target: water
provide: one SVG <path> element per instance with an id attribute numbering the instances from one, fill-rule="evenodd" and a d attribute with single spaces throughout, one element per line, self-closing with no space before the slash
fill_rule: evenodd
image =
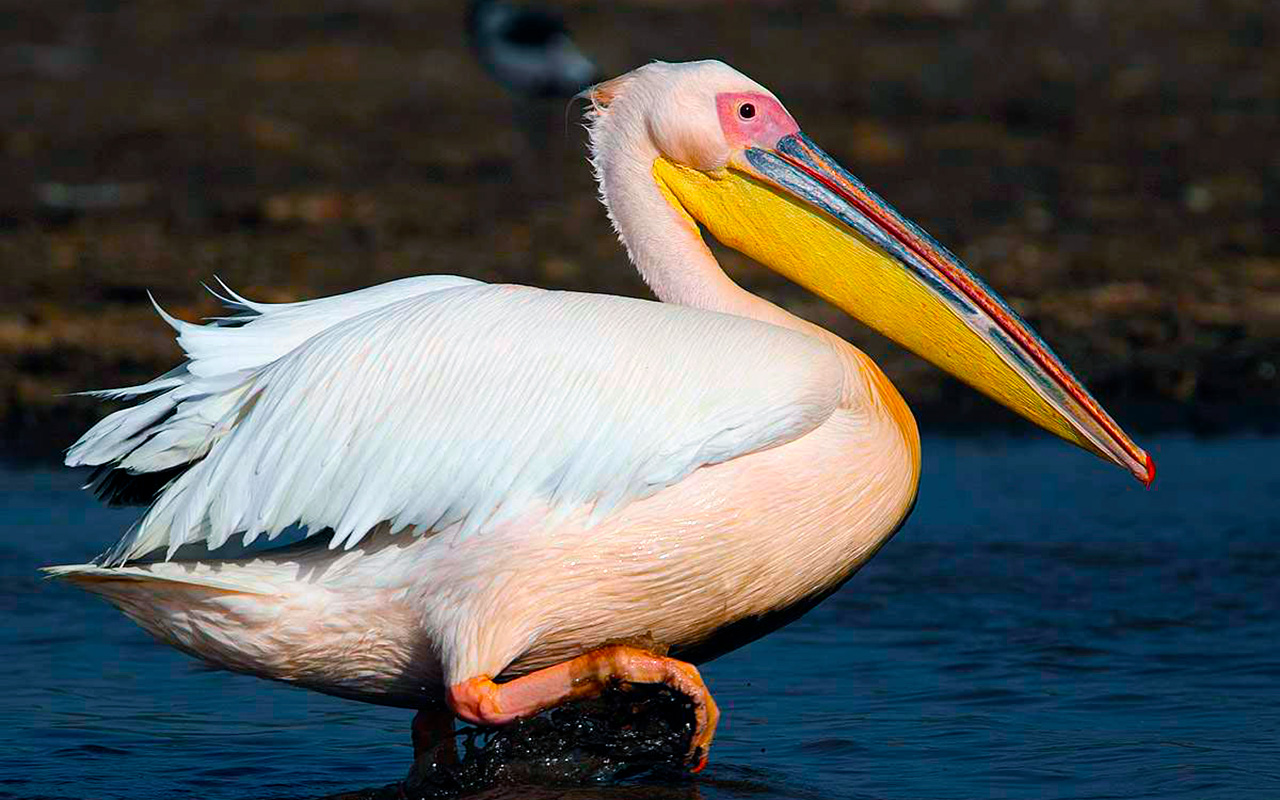
<path id="1" fill-rule="evenodd" d="M 1248 438 L 1204 442 L 1172 437 L 1149 442 L 1161 472 L 1152 490 L 1054 440 L 983 440 L 927 439 L 924 487 L 912 521 L 851 583 L 804 619 L 703 669 L 724 714 L 708 770 L 695 778 L 583 790 L 581 797 L 698 798 L 1280 798 L 1280 441 Z M 409 764 L 408 712 L 367 706 L 202 668 L 193 660 L 155 643 L 106 603 L 36 577 L 36 565 L 84 560 L 108 544 L 133 516 L 102 508 L 76 488 L 77 476 L 61 471 L 0 471 L 0 606 L 6 619 L 0 650 L 0 797 L 115 798 L 302 798 L 379 786 L 402 778 Z M 564 796 L 520 787 L 485 797 Z"/>

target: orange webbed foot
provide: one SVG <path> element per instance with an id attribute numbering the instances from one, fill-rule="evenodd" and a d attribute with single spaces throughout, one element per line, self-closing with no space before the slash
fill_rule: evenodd
<path id="1" fill-rule="evenodd" d="M 477 676 L 449 687 L 446 697 L 448 704 L 459 717 L 474 724 L 491 726 L 502 725 L 572 701 L 598 696 L 608 686 L 623 683 L 662 683 L 688 697 L 694 705 L 695 727 L 686 759 L 694 773 L 705 767 L 719 717 L 719 711 L 697 669 L 693 665 L 637 648 L 624 645 L 611 645 L 502 684 L 495 683 L 490 676 Z"/>

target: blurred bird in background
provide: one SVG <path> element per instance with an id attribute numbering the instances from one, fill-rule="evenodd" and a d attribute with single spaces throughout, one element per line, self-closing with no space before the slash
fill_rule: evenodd
<path id="1" fill-rule="evenodd" d="M 597 67 L 573 42 L 561 17 L 550 10 L 535 6 L 518 5 L 498 0 L 472 0 L 467 11 L 467 34 L 470 46 L 476 57 L 493 78 L 514 94 L 531 98 L 570 98 L 601 77 Z"/>

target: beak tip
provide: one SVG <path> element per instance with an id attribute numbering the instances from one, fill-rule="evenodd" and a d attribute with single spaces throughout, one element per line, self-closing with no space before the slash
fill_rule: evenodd
<path id="1" fill-rule="evenodd" d="M 1149 488 L 1152 484 L 1156 475 L 1156 469 L 1154 461 L 1149 453 L 1144 452 L 1146 473 L 1145 476 L 1139 476 L 1139 480 L 1143 482 L 1145 486 Z"/>

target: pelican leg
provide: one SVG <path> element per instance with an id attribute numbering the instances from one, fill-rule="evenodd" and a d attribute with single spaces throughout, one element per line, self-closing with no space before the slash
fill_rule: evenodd
<path id="1" fill-rule="evenodd" d="M 457 754 L 454 737 L 454 716 L 448 708 L 442 706 L 420 709 L 413 719 L 411 729 L 415 762 L 424 758 L 445 765 L 457 764 Z"/>
<path id="2" fill-rule="evenodd" d="M 474 724 L 490 726 L 502 725 L 572 701 L 598 696 L 608 686 L 620 683 L 662 683 L 686 696 L 694 703 L 695 727 L 687 759 L 696 773 L 705 766 L 719 716 L 718 709 L 698 671 L 693 665 L 627 645 L 609 645 L 570 660 L 500 684 L 484 674 L 450 686 L 445 699 L 459 717 Z"/>

